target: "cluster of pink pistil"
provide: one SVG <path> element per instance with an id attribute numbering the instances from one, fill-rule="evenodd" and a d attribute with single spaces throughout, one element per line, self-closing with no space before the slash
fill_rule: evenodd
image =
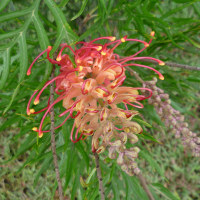
<path id="1" fill-rule="evenodd" d="M 34 127 L 33 130 L 38 132 L 39 137 L 43 137 L 43 133 L 49 132 L 49 130 L 43 130 L 43 123 L 51 108 L 56 104 L 62 100 L 63 106 L 66 110 L 59 115 L 59 117 L 65 116 L 64 120 L 56 129 L 62 126 L 70 117 L 74 119 L 74 123 L 71 132 L 71 141 L 74 143 L 87 138 L 88 136 L 92 136 L 92 148 L 93 152 L 99 152 L 105 147 L 112 144 L 113 136 L 117 142 L 126 133 L 138 134 L 142 130 L 136 122 L 131 122 L 131 118 L 138 113 L 129 107 L 144 108 L 140 101 L 151 97 L 152 91 L 147 88 L 136 88 L 121 86 L 126 78 L 125 72 L 126 66 L 141 67 L 150 69 L 157 73 L 160 79 L 164 79 L 161 73 L 151 67 L 141 64 L 137 64 L 136 62 L 144 59 L 157 61 L 159 65 L 164 65 L 163 61 L 150 57 L 138 57 L 137 55 L 148 47 L 152 40 L 147 43 L 138 39 L 130 39 L 126 36 L 118 40 L 114 37 L 105 37 L 97 38 L 89 42 L 78 42 L 74 49 L 67 44 L 62 44 L 61 49 L 57 56 L 56 60 L 51 59 L 49 55 L 52 48 L 51 46 L 37 56 L 27 71 L 27 75 L 30 75 L 32 67 L 39 57 L 46 52 L 48 61 L 60 67 L 60 73 L 54 78 L 46 83 L 42 89 L 35 91 L 28 102 L 27 111 L 27 115 L 45 112 L 38 128 Z M 46 107 L 39 111 L 30 108 L 32 100 L 35 105 L 39 104 L 41 93 L 53 82 L 55 82 L 55 93 L 60 96 L 51 104 L 48 102 Z M 117 54 L 113 52 L 120 43 L 129 42 L 138 42 L 144 45 L 142 49 L 133 55 L 128 57 L 122 58 Z M 149 96 L 140 95 L 138 90 L 145 90 L 149 92 Z M 69 55 L 63 53 L 67 48 L 73 56 L 73 62 Z M 109 40 L 104 44 L 96 43 L 100 40 Z M 118 107 L 119 104 L 124 104 L 124 109 Z M 154 37 L 154 31 L 150 35 Z M 130 139 L 134 137 L 129 136 Z"/>

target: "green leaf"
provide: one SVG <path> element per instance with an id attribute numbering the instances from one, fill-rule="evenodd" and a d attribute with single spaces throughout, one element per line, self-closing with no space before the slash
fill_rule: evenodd
<path id="1" fill-rule="evenodd" d="M 95 200 L 98 195 L 99 191 L 98 187 L 97 187 L 92 191 L 94 192 L 90 193 L 89 199 L 91 200 Z"/>
<path id="2" fill-rule="evenodd" d="M 43 51 L 48 48 L 49 44 L 50 45 L 48 37 L 43 25 L 37 13 L 36 12 L 33 16 L 33 22 L 36 29 L 40 45 L 40 46 L 42 50 Z M 40 84 L 37 89 L 39 89 L 45 84 L 48 79 L 50 75 L 52 70 L 52 66 L 50 62 L 47 61 L 46 64 L 45 77 L 44 75 L 43 80 Z"/>
<path id="3" fill-rule="evenodd" d="M 143 189 L 140 185 L 138 179 L 135 177 L 129 177 L 124 171 L 123 173 L 123 177 L 127 180 L 125 181 L 129 184 L 130 190 L 128 190 L 132 192 L 132 196 L 135 197 L 132 199 L 136 200 L 140 199 L 144 200 L 148 200 L 147 196 Z"/>
<path id="4" fill-rule="evenodd" d="M 65 176 L 65 184 L 64 189 L 66 190 L 70 181 L 72 177 L 73 161 L 74 161 L 75 151 L 74 145 L 71 144 L 69 149 L 68 149 L 66 153 L 67 153 L 66 167 Z"/>
<path id="5" fill-rule="evenodd" d="M 140 152 L 139 151 L 139 156 L 140 156 L 146 160 L 150 165 L 152 167 L 163 177 L 164 177 L 164 173 L 162 169 L 161 169 L 159 165 L 155 160 L 146 149 L 142 148 Z"/>
<path id="6" fill-rule="evenodd" d="M 83 159 L 84 160 L 87 167 L 88 170 L 89 168 L 89 164 L 90 158 L 89 160 L 88 152 L 87 154 L 83 147 L 82 143 L 77 144 L 79 145 L 75 145 L 75 146 L 78 150 L 81 155 L 82 155 Z"/>
<path id="7" fill-rule="evenodd" d="M 162 144 L 152 136 L 146 132 L 144 130 L 142 134 L 138 134 L 138 137 L 141 137 L 147 140 L 150 140 L 160 144 Z"/>
<path id="8" fill-rule="evenodd" d="M 54 50 L 57 49 L 60 44 L 60 43 L 62 40 L 62 39 L 66 38 L 67 42 L 70 44 L 76 41 L 77 41 L 78 37 L 77 36 L 73 31 L 67 22 L 65 17 L 63 13 L 59 7 L 56 4 L 53 0 L 44 0 L 47 5 L 51 11 L 55 19 L 58 29 L 57 34 L 57 38 L 54 45 Z"/>
<path id="9" fill-rule="evenodd" d="M 36 139 L 35 134 L 36 133 L 33 133 L 29 134 L 24 142 L 23 141 L 20 147 L 17 151 L 14 157 L 14 158 L 18 158 L 17 157 L 25 152 L 32 147 L 35 143 L 35 137 Z"/>
<path id="10" fill-rule="evenodd" d="M 119 200 L 120 198 L 120 192 L 119 194 L 120 191 L 117 184 L 118 178 L 117 177 L 113 177 L 112 183 L 111 181 L 114 196 L 114 200 L 115 199 Z"/>
<path id="11" fill-rule="evenodd" d="M 165 19 L 170 16 L 178 12 L 191 5 L 196 1 L 194 1 L 188 0 L 190 1 L 187 0 L 183 3 L 188 2 L 190 3 L 186 4 L 185 4 L 179 7 L 177 7 L 174 9 L 169 9 L 171 10 L 161 16 L 162 19 Z M 176 0 L 180 2 L 182 0 Z"/>
<path id="12" fill-rule="evenodd" d="M 16 96 L 17 95 L 20 88 L 20 86 L 22 83 L 22 82 L 18 84 L 14 91 L 10 101 L 6 108 L 4 109 L 3 114 L 3 115 L 8 111 L 12 104 Z"/>
<path id="13" fill-rule="evenodd" d="M 147 122 L 137 118 L 133 118 L 132 120 L 142 124 L 147 127 L 152 128 L 152 126 L 148 123 Z"/>
<path id="14" fill-rule="evenodd" d="M 86 184 L 89 184 L 91 179 L 95 173 L 96 172 L 96 168 L 94 168 L 90 173 L 87 179 L 86 180 Z"/>
<path id="15" fill-rule="evenodd" d="M 1 0 L 0 3 L 0 11 L 2 11 L 8 4 L 11 0 Z"/>
<path id="16" fill-rule="evenodd" d="M 52 161 L 52 157 L 48 158 L 46 158 L 42 164 L 42 165 L 39 171 L 36 175 L 35 178 L 34 183 L 35 187 L 37 183 L 39 179 L 39 178 L 43 172 L 47 171 L 49 168 L 49 166 Z"/>
<path id="17" fill-rule="evenodd" d="M 22 31 L 21 27 L 20 29 L 17 29 L 13 31 L 11 31 L 7 33 L 1 34 L 0 36 L 0 40 L 3 41 L 5 39 L 16 36 Z"/>
<path id="18" fill-rule="evenodd" d="M 150 185 L 154 186 L 153 187 L 153 189 L 154 189 L 163 195 L 166 199 L 173 200 L 180 200 L 180 199 L 176 197 L 165 187 L 159 183 L 154 183 Z"/>
<path id="19" fill-rule="evenodd" d="M 173 0 L 174 2 L 179 3 L 191 3 L 191 0 Z M 194 0 L 194 2 L 195 2 L 195 1 Z"/>
<path id="20" fill-rule="evenodd" d="M 1 122 L 0 132 L 1 131 L 5 130 L 7 127 L 8 127 L 17 122 L 21 119 L 20 118 L 19 116 L 13 115 L 13 116 L 6 120 L 5 121 L 4 123 Z"/>
<path id="21" fill-rule="evenodd" d="M 71 198 L 71 199 L 75 199 L 75 197 L 77 190 L 80 186 L 80 180 L 79 182 L 80 176 L 80 170 L 82 170 L 84 165 L 84 162 L 81 161 L 79 167 L 76 167 L 75 170 L 76 170 L 75 173 L 74 182 L 72 187 Z"/>
<path id="22" fill-rule="evenodd" d="M 91 35 L 92 34 L 96 33 L 101 27 L 101 21 L 99 20 L 97 20 L 95 24 L 94 23 L 92 27 L 91 25 L 91 27 L 87 29 L 87 31 L 82 34 L 79 39 L 80 41 L 85 39 L 87 37 Z"/>
<path id="23" fill-rule="evenodd" d="M 1 90 L 3 88 L 5 84 L 9 74 L 10 64 L 10 48 L 7 48 L 4 53 L 3 56 L 3 62 L 4 60 L 3 64 L 3 68 L 1 72 L 0 87 Z"/>
<path id="24" fill-rule="evenodd" d="M 26 36 L 25 37 L 26 31 L 25 31 L 21 33 L 20 32 L 19 41 L 19 45 L 20 61 L 20 68 L 19 81 L 21 82 L 24 78 L 26 75 L 27 70 L 28 66 L 28 56 L 27 51 Z"/>
<path id="25" fill-rule="evenodd" d="M 26 15 L 31 13 L 32 9 L 32 7 L 30 7 L 30 8 L 22 10 L 9 13 L 2 14 L 0 17 L 0 22 L 2 22 L 13 19 Z"/>
<path id="26" fill-rule="evenodd" d="M 70 0 L 62 0 L 59 5 L 59 7 L 65 7 L 69 1 Z"/>
<path id="27" fill-rule="evenodd" d="M 186 39 L 186 41 L 190 42 L 191 44 L 198 48 L 200 48 L 200 44 L 190 38 L 184 34 L 181 34 L 182 37 Z"/>
<path id="28" fill-rule="evenodd" d="M 88 0 L 83 0 L 81 8 L 79 11 L 71 20 L 72 21 L 78 18 L 83 12 L 87 4 Z"/>
<path id="29" fill-rule="evenodd" d="M 131 199 L 131 194 L 132 192 L 130 184 L 128 179 L 125 175 L 124 177 L 125 183 L 126 184 L 125 188 L 126 192 L 126 200 L 127 200 Z"/>

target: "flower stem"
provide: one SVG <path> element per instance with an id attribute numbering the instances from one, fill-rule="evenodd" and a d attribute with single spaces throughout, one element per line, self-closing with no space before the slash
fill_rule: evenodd
<path id="1" fill-rule="evenodd" d="M 58 161 L 56 151 L 55 133 L 54 114 L 54 108 L 52 107 L 50 111 L 51 127 L 51 147 L 53 156 L 53 160 L 55 169 L 57 182 L 58 184 L 59 200 L 63 200 L 64 199 L 63 197 L 63 193 L 61 181 L 60 176 L 58 164 Z M 54 83 L 51 83 L 50 88 L 50 103 L 51 105 L 54 101 Z M 53 67 L 51 75 L 51 79 L 53 79 L 54 78 L 55 66 L 54 64 Z"/>
<path id="2" fill-rule="evenodd" d="M 147 195 L 149 199 L 150 200 L 155 200 L 153 196 L 148 187 L 145 179 L 141 173 L 140 173 L 137 175 L 143 188 L 147 194 Z"/>
<path id="3" fill-rule="evenodd" d="M 101 170 L 99 164 L 99 157 L 97 153 L 96 152 L 94 153 L 96 166 L 97 171 L 97 175 L 99 183 L 99 191 L 101 195 L 101 200 L 105 200 L 105 195 L 103 185 L 103 181 L 101 173 Z"/>

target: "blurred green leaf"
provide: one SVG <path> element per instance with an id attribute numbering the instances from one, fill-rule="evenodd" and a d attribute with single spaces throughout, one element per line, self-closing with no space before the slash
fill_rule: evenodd
<path id="1" fill-rule="evenodd" d="M 19 48 L 20 52 L 19 50 L 20 56 L 20 70 L 19 81 L 21 82 L 23 80 L 26 75 L 26 74 L 28 67 L 28 61 L 27 46 L 26 41 L 25 32 L 21 33 L 20 32 L 19 41 Z"/>
<path id="2" fill-rule="evenodd" d="M 159 191 L 166 199 L 173 200 L 180 200 L 180 199 L 176 197 L 165 187 L 159 183 L 154 183 L 152 184 L 151 184 L 155 190 Z"/>
<path id="3" fill-rule="evenodd" d="M 1 11 L 8 5 L 11 0 L 4 0 L 0 1 L 0 11 Z"/>
<path id="4" fill-rule="evenodd" d="M 59 7 L 65 7 L 69 1 L 70 0 L 61 0 L 60 5 L 59 3 Z"/>
<path id="5" fill-rule="evenodd" d="M 0 87 L 1 90 L 4 86 L 7 80 L 9 74 L 10 64 L 10 48 L 7 48 L 3 54 L 3 64 L 2 68 L 3 68 L 1 71 Z"/>
<path id="6" fill-rule="evenodd" d="M 160 175 L 160 176 L 164 177 L 164 173 L 162 169 L 161 169 L 159 165 L 155 160 L 146 149 L 142 148 L 141 152 L 140 150 L 139 156 L 140 156 L 146 160 L 153 169 L 157 171 Z"/>
<path id="7" fill-rule="evenodd" d="M 81 9 L 79 11 L 71 20 L 72 21 L 78 18 L 83 12 L 87 4 L 88 0 L 83 0 L 82 3 Z"/>
<path id="8" fill-rule="evenodd" d="M 45 0 L 45 2 L 51 11 L 54 17 L 58 28 L 57 33 L 56 40 L 54 44 L 54 50 L 57 49 L 60 44 L 62 40 L 63 39 L 65 38 L 69 44 L 73 43 L 73 42 L 77 41 L 78 37 L 77 36 L 72 30 L 68 23 L 67 22 L 63 13 L 53 0 Z"/>
<path id="9" fill-rule="evenodd" d="M 6 107 L 3 112 L 3 115 L 9 110 L 13 102 L 19 91 L 20 87 L 20 85 L 24 82 L 22 82 L 18 84 L 13 93 L 11 99 L 9 103 Z"/>
<path id="10" fill-rule="evenodd" d="M 142 124 L 147 127 L 152 128 L 152 126 L 150 124 L 143 120 L 139 119 L 135 117 L 132 119 L 132 120 Z"/>

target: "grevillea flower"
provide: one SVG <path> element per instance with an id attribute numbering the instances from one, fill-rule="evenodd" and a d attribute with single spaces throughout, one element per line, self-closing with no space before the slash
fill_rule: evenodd
<path id="1" fill-rule="evenodd" d="M 74 119 L 74 123 L 71 132 L 71 141 L 74 143 L 85 139 L 89 136 L 92 136 L 92 151 L 98 153 L 102 152 L 109 147 L 109 157 L 114 158 L 118 155 L 117 162 L 121 165 L 123 170 L 130 174 L 137 173 L 138 169 L 134 161 L 139 151 L 137 147 L 127 150 L 125 146 L 128 139 L 133 144 L 138 141 L 136 134 L 141 133 L 142 129 L 139 124 L 130 120 L 139 112 L 127 108 L 130 106 L 138 108 L 143 108 L 141 101 L 152 96 L 151 89 L 139 87 L 136 88 L 121 86 L 126 78 L 125 72 L 127 66 L 147 68 L 156 72 L 161 80 L 164 79 L 163 75 L 152 67 L 135 63 L 143 59 L 156 61 L 160 65 L 164 65 L 163 61 L 150 57 L 138 57 L 137 55 L 147 48 L 151 44 L 152 38 L 148 43 L 138 39 L 130 39 L 126 36 L 118 40 L 114 37 L 103 37 L 97 38 L 89 42 L 78 42 L 74 49 L 67 44 L 62 44 L 61 49 L 57 56 L 56 60 L 51 59 L 49 55 L 52 48 L 50 46 L 35 59 L 27 71 L 27 75 L 31 75 L 31 70 L 33 65 L 41 55 L 47 52 L 47 59 L 53 64 L 60 66 L 60 73 L 54 78 L 46 83 L 40 91 L 35 91 L 28 102 L 27 111 L 27 115 L 45 112 L 38 128 L 34 127 L 33 130 L 37 132 L 40 137 L 49 130 L 43 130 L 43 123 L 51 108 L 56 104 L 62 100 L 63 106 L 66 110 L 59 115 L 59 117 L 65 116 L 64 120 L 57 128 L 61 127 L 70 117 Z M 60 96 L 51 104 L 48 102 L 46 107 L 39 111 L 29 108 L 34 97 L 34 104 L 37 105 L 39 103 L 41 94 L 53 81 L 56 84 L 55 93 Z M 144 45 L 142 49 L 133 55 L 128 57 L 122 58 L 114 52 L 119 44 L 127 42 L 138 42 Z M 139 90 L 147 90 L 148 96 L 139 94 Z M 103 45 L 98 43 L 99 40 L 107 40 L 108 42 Z M 63 53 L 65 49 L 69 50 L 72 56 Z M 119 108 L 119 104 L 123 104 L 125 109 Z M 150 35 L 154 37 L 154 31 Z"/>

